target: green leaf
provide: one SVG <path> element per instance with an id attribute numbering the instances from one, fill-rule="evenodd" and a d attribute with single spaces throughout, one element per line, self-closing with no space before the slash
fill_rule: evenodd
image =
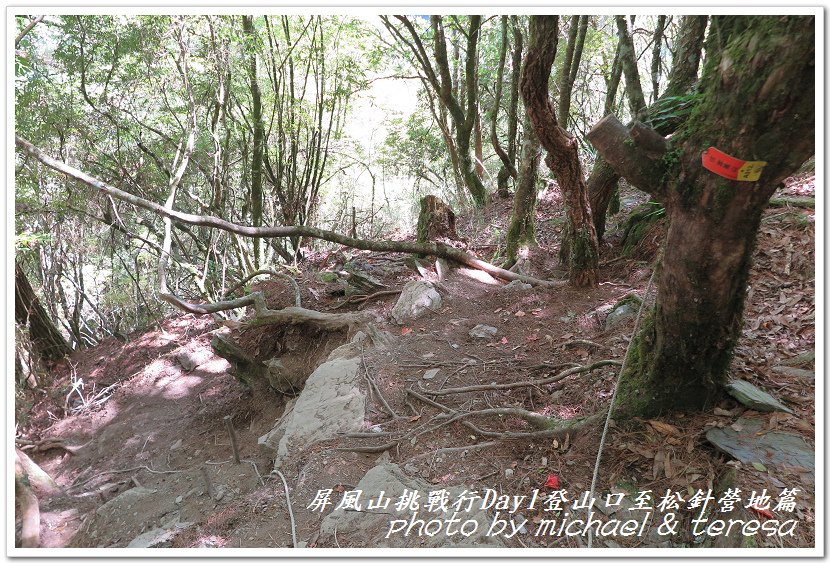
<path id="1" fill-rule="evenodd" d="M 762 463 L 758 462 L 752 462 L 753 467 L 757 470 L 762 472 L 766 472 L 768 470 L 767 469 Z"/>

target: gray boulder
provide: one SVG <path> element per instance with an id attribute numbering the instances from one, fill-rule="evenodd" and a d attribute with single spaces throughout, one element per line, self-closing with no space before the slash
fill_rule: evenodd
<path id="1" fill-rule="evenodd" d="M 405 528 L 398 532 L 392 532 L 393 522 L 407 519 L 420 519 L 428 522 L 434 519 L 443 520 L 451 518 L 454 511 L 451 506 L 449 512 L 429 512 L 422 508 L 431 491 L 440 488 L 414 476 L 407 475 L 399 466 L 389 463 L 382 463 L 369 470 L 356 486 L 361 492 L 361 511 L 335 509 L 324 518 L 320 528 L 320 540 L 333 543 L 335 531 L 340 545 L 351 547 L 433 548 L 438 547 L 505 547 L 498 536 L 487 537 L 487 533 L 492 521 L 492 516 L 475 506 L 470 512 L 461 511 L 456 516 L 462 523 L 468 520 L 475 520 L 475 531 L 465 536 L 457 532 L 461 524 L 456 521 L 453 535 L 448 535 L 445 529 L 432 535 L 418 533 L 417 523 L 407 535 Z M 406 491 L 417 491 L 421 506 L 418 510 L 395 511 L 395 503 Z M 369 511 L 367 500 L 376 499 L 381 495 L 391 501 L 388 507 Z M 455 499 L 464 491 L 464 487 L 447 488 L 450 499 Z M 464 529 L 471 531 L 474 525 L 470 524 Z"/>
<path id="2" fill-rule="evenodd" d="M 402 325 L 412 321 L 422 316 L 430 311 L 435 311 L 441 307 L 442 303 L 441 297 L 435 289 L 432 283 L 420 280 L 415 280 L 406 284 L 398 300 L 392 310 L 390 314 L 392 321 L 398 325 Z"/>

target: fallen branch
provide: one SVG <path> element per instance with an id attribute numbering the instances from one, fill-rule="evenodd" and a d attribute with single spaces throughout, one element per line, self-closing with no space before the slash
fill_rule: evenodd
<path id="1" fill-rule="evenodd" d="M 167 219 L 187 224 L 218 229 L 244 236 L 255 238 L 269 238 L 302 237 L 319 239 L 363 250 L 421 255 L 430 255 L 447 259 L 485 272 L 497 278 L 509 281 L 517 280 L 534 285 L 554 288 L 564 286 L 566 282 L 539 279 L 511 272 L 479 259 L 467 252 L 442 243 L 434 242 L 419 243 L 406 241 L 373 241 L 354 238 L 326 230 L 307 226 L 254 227 L 236 224 L 217 217 L 200 215 L 180 212 L 159 204 L 131 194 L 114 187 L 65 163 L 52 158 L 28 141 L 17 135 L 15 145 L 48 167 L 77 180 L 87 186 L 118 199 L 155 213 Z M 202 314 L 237 308 L 251 303 L 231 305 L 229 301 L 213 305 L 214 310 L 203 312 L 209 305 L 200 306 L 189 304 L 169 294 L 160 294 L 164 300 L 188 312 Z"/>

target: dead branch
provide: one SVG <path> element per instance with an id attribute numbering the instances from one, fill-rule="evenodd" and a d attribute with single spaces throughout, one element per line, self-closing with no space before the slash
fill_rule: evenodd
<path id="1" fill-rule="evenodd" d="M 609 365 L 620 366 L 620 362 L 612 360 L 604 360 L 585 366 L 580 366 L 568 369 L 554 376 L 537 380 L 521 381 L 504 384 L 487 384 L 450 388 L 438 390 L 429 390 L 421 388 L 424 393 L 434 396 L 440 396 L 477 391 L 491 391 L 538 386 L 555 383 L 575 374 L 592 371 L 601 367 Z"/>
<path id="2" fill-rule="evenodd" d="M 28 141 L 16 134 L 16 145 L 48 167 L 77 180 L 89 187 L 118 199 L 155 213 L 169 220 L 192 225 L 215 228 L 247 237 L 263 238 L 305 237 L 319 239 L 363 250 L 437 256 L 483 271 L 497 278 L 509 281 L 517 280 L 537 286 L 554 288 L 564 286 L 566 282 L 540 279 L 514 273 L 479 259 L 467 252 L 439 242 L 420 243 L 405 241 L 373 241 L 354 238 L 314 227 L 304 226 L 253 227 L 232 223 L 220 218 L 180 212 L 154 202 L 136 196 L 114 187 L 65 163 L 52 158 Z M 236 305 L 231 301 L 208 305 L 197 305 L 189 304 L 165 292 L 161 298 L 179 308 L 195 314 L 203 314 L 236 308 L 251 304 L 248 300 Z M 214 310 L 202 312 L 210 307 Z"/>

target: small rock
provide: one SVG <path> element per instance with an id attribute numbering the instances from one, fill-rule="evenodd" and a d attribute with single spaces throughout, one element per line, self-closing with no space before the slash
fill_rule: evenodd
<path id="1" fill-rule="evenodd" d="M 544 467 L 546 467 L 548 463 L 548 458 L 546 457 L 542 457 L 541 460 L 541 465 Z"/>
<path id="2" fill-rule="evenodd" d="M 777 399 L 746 381 L 742 380 L 736 380 L 725 386 L 726 391 L 742 404 L 754 410 L 761 412 L 766 412 L 779 411 L 793 414 L 792 410 L 780 403 Z"/>
<path id="3" fill-rule="evenodd" d="M 809 380 L 815 380 L 815 372 L 810 370 L 802 369 L 793 367 L 783 366 L 777 366 L 772 368 L 772 371 L 786 375 L 796 377 L 803 378 Z"/>
<path id="4" fill-rule="evenodd" d="M 440 369 L 438 368 L 434 368 L 426 371 L 423 376 L 423 379 L 427 380 L 431 380 L 432 379 L 439 373 Z"/>
<path id="5" fill-rule="evenodd" d="M 184 496 L 180 495 L 176 497 L 175 502 L 177 504 L 181 504 L 183 501 L 183 497 Z"/>
<path id="6" fill-rule="evenodd" d="M 514 470 L 511 468 L 507 468 L 504 472 L 506 478 L 511 478 L 514 474 Z"/>
<path id="7" fill-rule="evenodd" d="M 519 280 L 514 280 L 502 287 L 503 290 L 512 291 L 523 290 L 527 290 L 532 289 L 533 286 L 531 284 L 525 283 Z"/>
<path id="8" fill-rule="evenodd" d="M 498 333 L 498 328 L 487 325 L 479 324 L 469 331 L 469 336 L 473 338 L 489 339 L 494 337 Z"/>
<path id="9" fill-rule="evenodd" d="M 785 366 L 798 367 L 804 367 L 808 366 L 814 362 L 815 358 L 815 352 L 809 350 L 800 353 L 792 358 L 788 358 L 780 363 Z"/>
<path id="10" fill-rule="evenodd" d="M 409 463 L 411 464 L 408 464 L 404 465 L 404 471 L 412 475 L 417 475 L 419 471 L 417 467 L 413 464 Z"/>
<path id="11" fill-rule="evenodd" d="M 173 451 L 180 449 L 182 447 L 183 443 L 182 439 L 179 439 L 170 446 L 170 450 Z"/>
<path id="12" fill-rule="evenodd" d="M 636 316 L 640 308 L 641 301 L 635 295 L 620 302 L 608 315 L 605 320 L 605 329 L 607 330 L 626 321 L 627 320 Z"/>

